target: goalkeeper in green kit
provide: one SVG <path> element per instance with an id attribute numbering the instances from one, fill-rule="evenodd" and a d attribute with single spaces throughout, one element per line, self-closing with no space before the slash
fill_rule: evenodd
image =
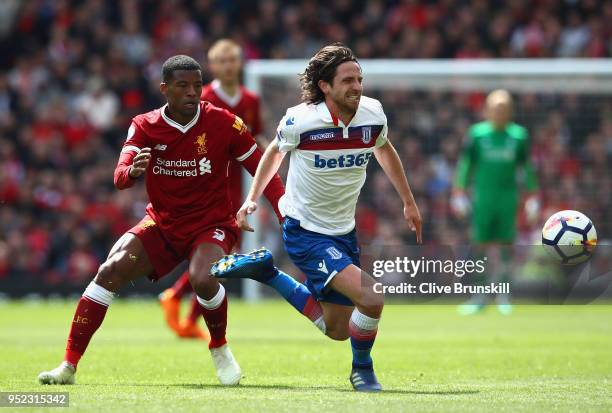
<path id="1" fill-rule="evenodd" d="M 537 181 L 530 159 L 530 148 L 527 130 L 518 124 L 511 122 L 512 114 L 512 98 L 506 90 L 495 90 L 488 95 L 486 101 L 486 120 L 471 126 L 467 135 L 463 151 L 458 163 L 451 203 L 452 212 L 459 217 L 466 217 L 471 207 L 467 195 L 467 188 L 473 183 L 471 208 L 472 212 L 472 239 L 479 253 L 487 257 L 486 274 L 490 282 L 508 282 L 510 274 L 511 248 L 517 233 L 517 213 L 519 205 L 519 172 L 524 170 L 524 183 L 529 193 L 525 203 L 525 211 L 529 221 L 534 222 L 538 218 L 540 206 L 536 193 Z M 469 302 L 460 306 L 459 311 L 463 314 L 471 314 L 482 310 L 490 297 L 475 294 Z M 508 295 L 498 295 L 497 302 L 499 311 L 504 314 L 510 314 L 512 310 Z"/>

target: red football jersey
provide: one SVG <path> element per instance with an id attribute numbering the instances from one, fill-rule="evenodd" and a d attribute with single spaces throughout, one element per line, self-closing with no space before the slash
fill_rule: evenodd
<path id="1" fill-rule="evenodd" d="M 259 98 L 253 93 L 242 86 L 240 86 L 237 94 L 232 97 L 226 95 L 221 88 L 219 80 L 216 80 L 205 86 L 202 91 L 201 99 L 212 103 L 216 106 L 226 109 L 241 118 L 246 124 L 253 136 L 259 135 L 262 131 L 262 124 L 261 120 Z M 228 174 L 230 180 L 229 190 L 234 212 L 239 209 L 243 201 L 242 180 L 242 169 L 238 163 L 233 161 L 229 163 Z"/>
<path id="2" fill-rule="evenodd" d="M 132 158 L 144 147 L 151 148 L 152 157 L 146 172 L 146 187 L 150 202 L 146 211 L 170 240 L 182 242 L 191 238 L 204 228 L 220 224 L 235 226 L 234 211 L 227 207 L 230 203 L 228 187 L 227 166 L 230 160 L 244 161 L 257 151 L 257 145 L 241 119 L 230 113 L 207 102 L 200 102 L 197 113 L 192 121 L 183 126 L 169 118 L 165 112 L 166 106 L 133 118 L 122 152 L 119 165 L 115 173 L 115 182 L 119 188 L 130 187 L 134 181 L 127 175 Z"/>
<path id="3" fill-rule="evenodd" d="M 239 91 L 235 96 L 231 97 L 226 95 L 221 88 L 219 81 L 216 80 L 203 87 L 201 99 L 212 103 L 216 106 L 223 108 L 240 117 L 246 124 L 253 137 L 262 133 L 262 124 L 260 112 L 260 105 L 258 96 L 253 93 L 242 86 L 239 86 Z"/>

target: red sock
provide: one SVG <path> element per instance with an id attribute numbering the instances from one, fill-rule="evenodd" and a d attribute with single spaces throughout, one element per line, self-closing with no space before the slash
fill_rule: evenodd
<path id="1" fill-rule="evenodd" d="M 198 301 L 195 294 L 192 296 L 190 312 L 187 317 L 188 320 L 192 323 L 196 323 L 200 315 L 203 315 L 202 307 Z"/>
<path id="2" fill-rule="evenodd" d="M 188 272 L 187 271 L 181 275 L 171 288 L 174 292 L 176 298 L 182 298 L 186 294 L 193 291 L 191 284 L 190 284 Z"/>
<path id="3" fill-rule="evenodd" d="M 209 349 L 216 348 L 223 346 L 226 342 L 227 312 L 227 296 L 224 295 L 221 303 L 216 309 L 207 309 L 202 306 L 202 313 L 209 331 L 211 338 L 209 344 Z"/>
<path id="4" fill-rule="evenodd" d="M 70 363 L 76 367 L 81 357 L 84 353 L 93 335 L 100 326 L 105 316 L 108 306 L 98 303 L 83 295 L 80 299 L 77 306 L 68 338 L 64 360 Z"/>

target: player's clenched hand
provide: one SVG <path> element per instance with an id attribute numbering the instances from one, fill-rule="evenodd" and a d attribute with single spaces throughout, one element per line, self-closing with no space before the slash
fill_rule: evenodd
<path id="1" fill-rule="evenodd" d="M 248 223 L 247 219 L 247 215 L 251 215 L 257 208 L 257 204 L 252 201 L 246 201 L 241 207 L 237 213 L 236 217 L 238 225 L 240 229 L 245 231 L 254 232 L 254 230 Z"/>
<path id="2" fill-rule="evenodd" d="M 151 148 L 146 147 L 141 149 L 141 151 L 133 158 L 133 162 L 131 167 L 129 171 L 129 176 L 132 178 L 137 178 L 143 174 L 148 166 L 150 162 L 151 156 Z"/>
<path id="3" fill-rule="evenodd" d="M 403 210 L 404 215 L 404 219 L 408 222 L 409 228 L 416 233 L 416 237 L 417 243 L 422 244 L 422 222 L 421 215 L 415 202 L 410 204 L 405 204 Z"/>

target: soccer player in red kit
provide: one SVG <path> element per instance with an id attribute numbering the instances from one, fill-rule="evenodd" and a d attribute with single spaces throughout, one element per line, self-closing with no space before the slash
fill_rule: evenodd
<path id="1" fill-rule="evenodd" d="M 201 95 L 201 100 L 207 101 L 238 116 L 244 121 L 252 135 L 257 139 L 262 132 L 259 98 L 241 85 L 240 80 L 242 65 L 242 51 L 240 46 L 231 39 L 220 39 L 213 44 L 208 51 L 208 57 L 209 67 L 214 79 L 210 84 L 204 86 Z M 186 271 L 172 286 L 160 294 L 160 303 L 162 307 L 167 325 L 180 337 L 191 338 L 208 339 L 207 334 L 197 324 L 201 311 L 201 307 L 196 299 L 195 294 L 192 298 L 190 309 L 185 319 L 179 321 L 180 303 L 183 296 L 193 291 Z M 234 217 L 242 203 L 242 169 L 239 162 L 230 159 L 228 170 L 229 182 L 229 196 L 232 202 Z M 235 245 L 237 249 L 240 245 L 240 237 Z"/>
<path id="2" fill-rule="evenodd" d="M 144 218 L 117 241 L 78 303 L 68 338 L 64 360 L 59 367 L 37 376 L 41 384 L 74 384 L 77 365 L 95 331 L 100 327 L 108 307 L 117 291 L 130 280 L 145 276 L 155 280 L 170 272 L 182 261 L 189 260 L 189 275 L 211 337 L 209 346 L 219 382 L 225 385 L 239 384 L 241 371 L 229 348 L 225 337 L 227 322 L 227 300 L 224 287 L 208 274 L 212 263 L 231 251 L 237 238 L 238 231 L 233 212 L 229 208 L 227 166 L 231 158 L 239 161 L 253 175 L 262 154 L 240 118 L 207 102 L 201 102 L 202 74 L 199 64 L 191 57 L 180 55 L 169 58 L 163 65 L 160 90 L 168 102 L 161 108 L 133 118 L 114 174 L 115 184 L 119 189 L 129 188 L 140 176 L 144 174 L 149 201 Z M 267 187 L 269 199 L 277 212 L 278 200 L 284 191 L 279 177 Z"/>

